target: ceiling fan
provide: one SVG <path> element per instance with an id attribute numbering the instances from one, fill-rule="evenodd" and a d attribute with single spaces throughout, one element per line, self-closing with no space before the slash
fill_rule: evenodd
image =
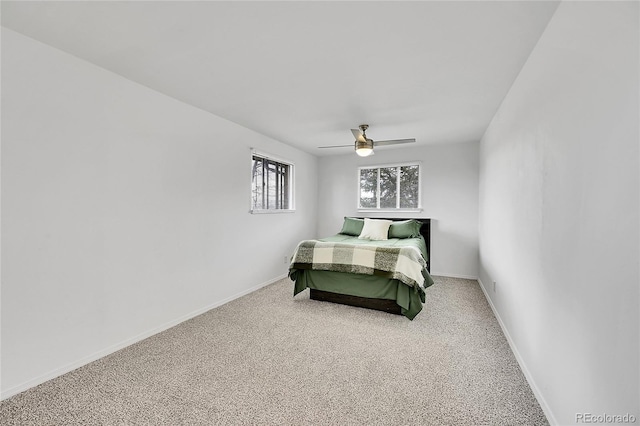
<path id="1" fill-rule="evenodd" d="M 323 146 L 317 148 L 328 148 L 349 147 L 354 146 L 357 154 L 363 157 L 373 154 L 374 146 L 380 146 L 407 143 L 415 143 L 415 138 L 407 139 L 386 140 L 378 141 L 374 141 L 366 137 L 366 131 L 370 126 L 366 124 L 361 124 L 358 129 L 350 129 L 356 139 L 354 145 L 345 145 Z"/>

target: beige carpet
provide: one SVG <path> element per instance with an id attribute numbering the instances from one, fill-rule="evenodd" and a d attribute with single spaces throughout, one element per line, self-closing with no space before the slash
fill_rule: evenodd
<path id="1" fill-rule="evenodd" d="M 300 425 L 543 425 L 548 423 L 521 371 L 476 281 L 435 277 L 436 284 L 428 289 L 425 307 L 415 320 L 375 311 L 309 300 L 307 291 L 292 298 L 293 282 L 282 280 L 118 352 L 0 403 L 0 425 L 186 425 L 247 424 Z"/>

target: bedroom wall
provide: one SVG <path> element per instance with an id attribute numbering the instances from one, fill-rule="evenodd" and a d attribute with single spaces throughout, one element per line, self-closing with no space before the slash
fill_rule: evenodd
<path id="1" fill-rule="evenodd" d="M 639 260 L 639 167 L 638 2 L 562 2 L 480 142 L 480 277 L 484 288 L 523 367 L 552 424 L 586 423 L 576 416 L 581 413 L 609 416 L 631 414 L 639 421 Z"/>
<path id="2" fill-rule="evenodd" d="M 98 67 L 9 30 L 2 29 L 2 273 L 1 328 L 2 399 L 9 396 L 285 276 L 287 268 L 283 257 L 291 254 L 299 240 L 316 236 L 317 159 L 307 154 L 127 80 Z M 249 215 L 250 146 L 295 162 L 297 211 L 292 214 Z"/>
<path id="3" fill-rule="evenodd" d="M 435 144 L 424 146 L 387 149 L 378 148 L 374 156 L 360 158 L 350 149 L 345 154 L 321 157 L 318 163 L 318 189 L 319 193 L 318 212 L 318 236 L 334 235 L 341 230 L 344 216 L 395 217 L 432 217 L 431 274 L 469 278 L 478 278 L 478 232 L 477 228 L 478 202 L 479 144 L 475 142 L 453 144 Z M 385 213 L 365 214 L 357 212 L 358 170 L 360 166 L 403 162 L 421 160 L 422 212 L 395 214 Z"/>

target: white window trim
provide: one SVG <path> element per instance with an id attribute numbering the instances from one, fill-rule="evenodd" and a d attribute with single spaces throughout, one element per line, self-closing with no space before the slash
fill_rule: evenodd
<path id="1" fill-rule="evenodd" d="M 358 189 L 357 193 L 356 208 L 358 212 L 375 212 L 386 213 L 409 212 L 422 212 L 422 161 L 412 161 L 410 162 L 406 162 L 366 165 L 358 167 L 356 179 Z M 418 173 L 418 208 L 381 208 L 377 207 L 373 208 L 360 207 L 360 174 L 362 169 L 378 169 L 378 175 L 380 174 L 379 169 L 386 168 L 408 166 L 419 166 Z M 379 206 L 380 199 L 380 180 L 378 176 L 377 185 L 378 183 L 377 194 L 378 196 L 377 201 Z M 396 179 L 398 188 L 400 184 L 400 179 Z M 400 200 L 398 196 L 397 205 L 399 205 Z M 399 189 L 396 193 L 399 194 Z"/>
<path id="2" fill-rule="evenodd" d="M 249 175 L 249 194 L 251 194 L 253 190 L 253 175 L 251 172 L 251 167 L 253 163 L 253 157 L 254 155 L 290 166 L 290 185 L 289 196 L 290 202 L 289 204 L 291 208 L 287 209 L 254 209 L 251 197 L 249 197 L 249 214 L 272 214 L 295 213 L 295 193 L 296 189 L 295 180 L 295 172 L 296 168 L 293 162 L 265 152 L 251 148 Z"/>

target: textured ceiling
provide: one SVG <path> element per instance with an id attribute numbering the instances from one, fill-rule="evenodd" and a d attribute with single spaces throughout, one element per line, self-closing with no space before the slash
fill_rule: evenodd
<path id="1" fill-rule="evenodd" d="M 177 1 L 107 2 L 2 2 L 2 25 L 72 54 L 146 86 L 288 144 L 317 155 L 348 153 L 350 148 L 319 150 L 317 146 L 353 143 L 350 129 L 367 122 L 370 126 L 368 137 L 375 139 L 416 138 L 418 144 L 467 142 L 479 140 L 557 7 L 558 1 L 302 2 L 185 2 Z"/>

